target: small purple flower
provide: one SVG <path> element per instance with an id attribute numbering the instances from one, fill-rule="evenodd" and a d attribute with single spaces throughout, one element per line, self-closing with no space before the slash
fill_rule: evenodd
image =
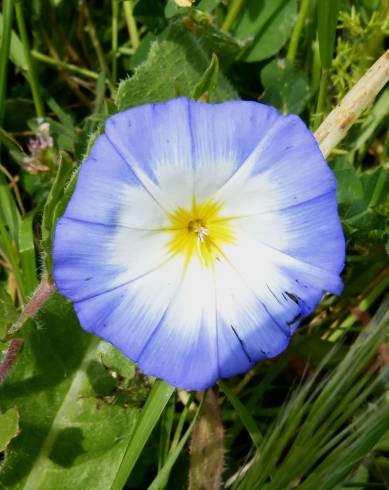
<path id="1" fill-rule="evenodd" d="M 111 342 L 138 364 L 144 373 L 161 378 L 178 387 L 198 390 L 212 386 L 219 377 L 227 377 L 244 372 L 261 359 L 274 357 L 284 350 L 301 319 L 315 309 L 324 291 L 339 294 L 343 287 L 339 276 L 344 264 L 345 245 L 337 210 L 335 178 L 326 163 L 312 134 L 296 115 L 282 116 L 274 109 L 258 103 L 238 101 L 212 105 L 179 98 L 164 103 L 144 105 L 116 114 L 107 120 L 104 134 L 97 139 L 88 157 L 81 167 L 75 192 L 57 225 L 54 243 L 54 274 L 57 288 L 73 302 L 83 328 Z"/>
<path id="2" fill-rule="evenodd" d="M 53 147 L 53 139 L 50 135 L 50 127 L 49 123 L 42 122 L 38 127 L 36 134 L 36 138 L 32 139 L 29 139 L 27 146 L 30 153 L 31 154 L 23 158 L 23 163 L 27 171 L 32 174 L 35 175 L 41 172 L 47 172 L 51 168 L 44 163 L 47 150 Z"/>

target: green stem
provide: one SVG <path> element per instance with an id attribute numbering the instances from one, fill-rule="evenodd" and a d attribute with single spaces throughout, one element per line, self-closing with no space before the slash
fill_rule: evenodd
<path id="1" fill-rule="evenodd" d="M 245 0 L 231 0 L 230 6 L 228 10 L 227 15 L 221 28 L 222 32 L 228 32 L 231 28 L 235 20 L 238 15 L 243 4 Z"/>
<path id="2" fill-rule="evenodd" d="M 140 41 L 136 21 L 133 15 L 133 0 L 125 0 L 123 3 L 124 14 L 132 46 L 135 51 L 139 47 Z"/>
<path id="3" fill-rule="evenodd" d="M 292 63 L 294 63 L 297 51 L 298 45 L 307 15 L 309 8 L 311 0 L 301 0 L 301 3 L 299 12 L 298 17 L 293 30 L 287 54 L 287 59 Z"/>
<path id="4" fill-rule="evenodd" d="M 154 384 L 143 409 L 138 423 L 127 448 L 113 483 L 110 490 L 122 490 L 140 455 L 151 433 L 159 419 L 166 405 L 174 392 L 175 388 L 162 381 L 156 380 Z"/>
<path id="5" fill-rule="evenodd" d="M 193 401 L 194 397 L 194 392 L 191 392 L 187 402 L 184 407 L 179 418 L 175 432 L 172 441 L 170 450 L 173 451 L 177 446 L 179 442 L 185 422 L 191 405 Z"/>
<path id="6" fill-rule="evenodd" d="M 9 56 L 11 39 L 13 15 L 13 0 L 3 0 L 3 16 L 2 35 L 0 53 L 0 125 L 3 125 L 5 110 L 6 89 L 7 77 L 7 71 Z"/>
<path id="7" fill-rule="evenodd" d="M 365 313 L 373 303 L 386 291 L 389 286 L 389 273 L 383 277 L 383 278 L 358 305 L 357 309 Z M 328 338 L 329 341 L 334 342 L 344 335 L 344 333 L 354 325 L 358 320 L 358 316 L 353 313 L 351 313 Z"/>
<path id="8" fill-rule="evenodd" d="M 314 130 L 316 130 L 320 124 L 323 119 L 326 102 L 328 82 L 329 77 L 329 73 L 328 69 L 322 69 L 321 76 L 319 91 L 316 110 L 314 125 Z"/>
<path id="9" fill-rule="evenodd" d="M 23 46 L 24 55 L 26 60 L 27 68 L 27 78 L 30 85 L 31 90 L 35 107 L 37 117 L 44 118 L 44 108 L 42 100 L 40 96 L 39 85 L 34 68 L 33 62 L 31 54 L 30 46 L 25 23 L 22 4 L 21 2 L 17 1 L 15 4 L 15 10 L 19 33 Z"/>
<path id="10" fill-rule="evenodd" d="M 97 80 L 98 78 L 98 74 L 88 69 L 82 68 L 76 65 L 70 64 L 46 55 L 37 51 L 33 50 L 31 52 L 32 57 L 35 59 L 59 68 L 63 68 L 69 71 L 85 77 L 90 78 Z"/>
<path id="11" fill-rule="evenodd" d="M 84 7 L 86 24 L 87 30 L 91 40 L 93 46 L 96 52 L 97 57 L 101 70 L 108 74 L 109 73 L 108 66 L 105 59 L 104 53 L 101 46 L 94 24 L 92 20 L 88 6 L 86 2 L 84 2 Z"/>
<path id="12" fill-rule="evenodd" d="M 117 81 L 117 63 L 118 57 L 117 59 L 118 43 L 118 25 L 119 5 L 118 0 L 112 0 L 112 85 L 115 86 Z"/>

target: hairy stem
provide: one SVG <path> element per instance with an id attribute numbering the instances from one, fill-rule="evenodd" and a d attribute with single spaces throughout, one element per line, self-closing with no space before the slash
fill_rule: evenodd
<path id="1" fill-rule="evenodd" d="M 4 359 L 0 365 L 0 384 L 2 384 L 7 377 L 17 357 L 17 355 L 21 348 L 23 344 L 23 339 L 13 339 L 10 343 L 8 350 L 5 355 Z"/>
<path id="2" fill-rule="evenodd" d="M 39 310 L 55 291 L 56 289 L 55 285 L 47 280 L 47 278 L 43 278 L 41 282 L 37 290 L 36 290 L 28 304 L 23 309 L 18 319 L 10 329 L 8 334 L 12 335 L 19 331 L 27 319 L 32 318 L 36 315 Z"/>

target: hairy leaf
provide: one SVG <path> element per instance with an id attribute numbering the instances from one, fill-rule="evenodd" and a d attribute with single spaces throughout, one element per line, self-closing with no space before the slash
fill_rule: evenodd
<path id="1" fill-rule="evenodd" d="M 193 35 L 177 25 L 173 25 L 165 39 L 153 44 L 146 62 L 138 68 L 133 76 L 119 85 L 116 101 L 118 109 L 122 110 L 145 103 L 160 102 L 175 97 L 184 95 L 190 97 L 197 84 L 210 63 L 210 57 Z M 236 98 L 236 94 L 224 76 L 220 72 L 218 85 L 215 91 L 214 101 Z"/>
<path id="2" fill-rule="evenodd" d="M 108 344 L 85 332 L 80 328 L 72 307 L 64 298 L 56 294 L 43 308 L 33 326 L 30 321 L 23 350 L 5 383 L 0 390 L 0 409 L 5 410 L 16 406 L 20 414 L 20 435 L 11 442 L 0 475 L 0 486 L 13 489 L 58 488 L 84 488 L 105 489 L 110 487 L 138 418 L 137 398 L 142 382 L 117 371 L 123 361 L 121 354 Z M 117 375 L 112 376 L 112 369 Z"/>
<path id="3" fill-rule="evenodd" d="M 0 451 L 4 451 L 7 447 L 11 440 L 18 435 L 19 429 L 19 416 L 18 412 L 16 408 L 10 408 L 5 412 L 0 414 Z"/>

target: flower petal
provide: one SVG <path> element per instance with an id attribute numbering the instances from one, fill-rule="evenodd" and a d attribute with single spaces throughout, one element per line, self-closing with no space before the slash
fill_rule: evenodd
<path id="1" fill-rule="evenodd" d="M 180 98 L 159 104 L 148 104 L 117 114 L 109 119 L 106 124 L 106 135 L 143 185 L 156 199 L 164 209 L 171 210 L 178 206 L 190 208 L 194 194 L 198 200 L 203 200 L 210 196 L 233 175 L 236 170 L 253 150 L 279 116 L 276 110 L 258 103 L 233 101 L 215 105 L 192 102 L 185 98 Z"/>
<path id="2" fill-rule="evenodd" d="M 221 200 L 224 204 L 223 211 L 225 215 L 242 216 L 284 209 L 332 192 L 335 200 L 336 181 L 334 176 L 321 153 L 317 143 L 312 134 L 298 116 L 288 116 L 280 116 L 276 122 L 242 165 L 216 194 L 214 199 Z"/>
<path id="3" fill-rule="evenodd" d="M 131 359 L 137 361 L 146 344 L 165 316 L 170 304 L 175 297 L 182 280 L 182 272 L 181 263 L 177 260 L 171 260 L 150 273 L 137 278 L 130 282 L 109 290 L 101 294 L 75 302 L 75 308 L 83 329 L 96 334 L 112 343 Z"/>
<path id="4" fill-rule="evenodd" d="M 234 222 L 235 232 L 238 236 L 245 235 L 265 245 L 301 261 L 337 275 L 344 267 L 345 244 L 344 237 L 338 216 L 336 195 L 333 191 L 307 201 L 279 211 L 275 210 L 243 217 Z"/>
<path id="5" fill-rule="evenodd" d="M 167 245 L 169 238 L 167 234 L 154 231 L 134 229 L 83 222 L 64 216 L 57 224 L 54 243 L 55 279 L 58 289 L 73 301 L 77 301 L 98 295 L 150 273 L 171 259 Z"/>
<path id="6" fill-rule="evenodd" d="M 64 216 L 81 221 L 103 224 L 110 226 L 115 225 L 130 227 L 151 229 L 163 226 L 166 222 L 166 215 L 150 194 L 142 187 L 125 162 L 112 145 L 105 135 L 98 137 L 93 146 L 89 156 L 83 163 L 80 170 L 75 190 L 65 212 Z M 138 209 L 142 209 L 141 214 Z"/>
<path id="7" fill-rule="evenodd" d="M 160 377 L 177 387 L 195 390 L 201 390 L 213 385 L 219 376 L 217 350 L 217 338 L 215 300 L 215 289 L 212 274 L 209 269 L 199 267 L 197 263 L 193 261 L 184 273 L 182 281 L 175 296 L 154 333 L 145 346 L 138 360 L 139 365 L 143 372 Z"/>
<path id="8" fill-rule="evenodd" d="M 218 326 L 218 348 L 219 370 L 221 377 L 228 377 L 245 371 L 260 359 L 274 357 L 284 350 L 289 342 L 291 331 L 285 326 L 281 325 L 277 318 L 270 313 L 265 302 L 256 293 L 231 264 L 221 261 L 217 266 L 215 275 L 217 296 L 216 295 Z M 269 295 L 267 303 L 276 301 Z"/>

